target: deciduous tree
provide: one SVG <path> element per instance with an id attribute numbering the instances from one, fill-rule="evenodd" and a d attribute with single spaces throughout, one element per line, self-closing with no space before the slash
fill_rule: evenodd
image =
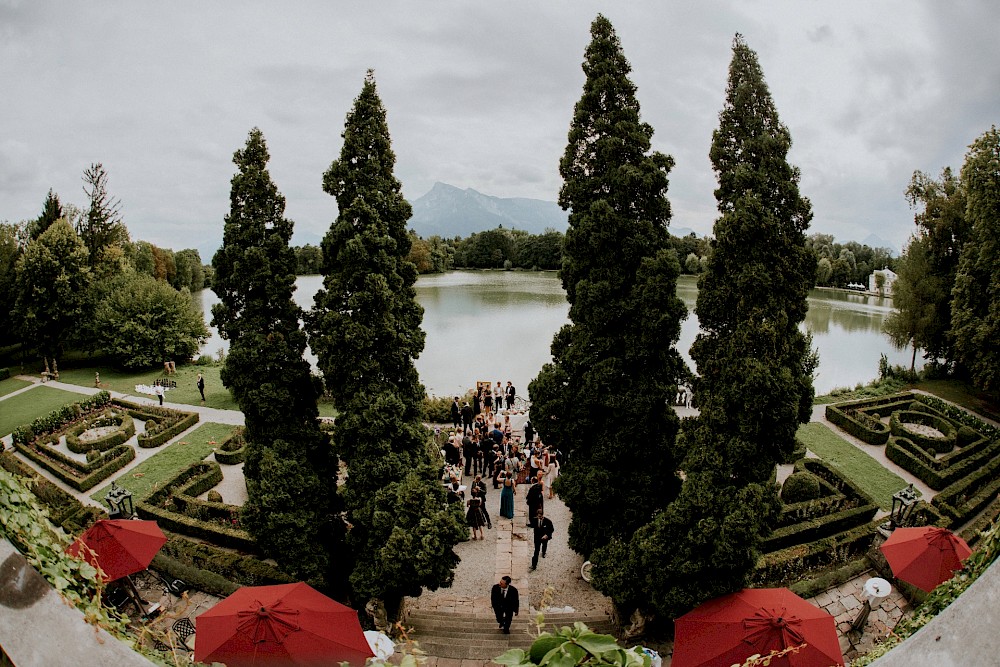
<path id="1" fill-rule="evenodd" d="M 962 248 L 953 295 L 952 312 L 952 334 L 956 358 L 968 371 L 975 385 L 984 390 L 1000 389 L 1000 306 L 1000 192 L 1000 131 L 994 125 L 971 145 L 962 169 L 962 180 L 967 198 L 966 219 L 971 226 L 970 239 Z"/>
<path id="2" fill-rule="evenodd" d="M 150 368 L 167 360 L 182 361 L 191 360 L 209 335 L 201 313 L 193 304 L 190 292 L 186 288 L 180 291 L 147 275 L 131 271 L 108 279 L 105 296 L 96 307 L 94 329 L 99 335 L 99 339 L 94 341 L 96 347 L 107 352 L 120 367 L 128 369 Z"/>
<path id="3" fill-rule="evenodd" d="M 221 302 L 213 307 L 213 322 L 231 346 L 220 377 L 245 414 L 247 450 L 245 469 L 248 497 L 242 512 L 243 523 L 265 552 L 297 576 L 329 591 L 337 591 L 343 531 L 337 488 L 338 461 L 326 435 L 319 429 L 316 391 L 304 355 L 306 336 L 300 327 L 301 310 L 293 301 L 296 261 L 289 244 L 293 231 L 292 222 L 284 217 L 285 201 L 267 171 L 269 156 L 261 130 L 253 128 L 244 147 L 233 154 L 237 170 L 231 182 L 231 209 L 225 220 L 223 244 L 213 259 L 215 274 L 213 288 Z"/>
<path id="4" fill-rule="evenodd" d="M 17 264 L 17 297 L 14 318 L 19 324 L 23 340 L 45 358 L 46 370 L 50 359 L 53 363 L 52 372 L 56 372 L 58 359 L 67 347 L 78 340 L 77 333 L 84 317 L 89 317 L 87 295 L 91 279 L 86 246 L 66 220 L 60 219 L 51 225 L 35 240 L 28 245 Z"/>
<path id="5" fill-rule="evenodd" d="M 393 172 L 395 161 L 384 108 L 376 89 L 373 72 L 369 72 L 344 126 L 342 151 L 323 177 L 324 190 L 337 199 L 339 215 L 322 241 L 324 282 L 307 321 L 311 349 L 316 353 L 326 386 L 340 412 L 333 433 L 334 443 L 349 468 L 343 496 L 351 529 L 347 537 L 352 563 L 348 568 L 351 589 L 357 602 L 380 597 L 393 617 L 404 595 L 418 594 L 422 585 L 433 589 L 451 583 L 458 558 L 452 548 L 467 535 L 459 511 L 448 508 L 430 453 L 429 432 L 421 425 L 423 391 L 413 362 L 423 349 L 422 310 L 415 297 L 416 268 L 406 259 L 411 246 L 406 224 L 412 211 Z"/>
<path id="6" fill-rule="evenodd" d="M 555 335 L 552 345 L 552 360 L 528 386 L 532 400 L 532 418 L 543 438 L 569 455 L 556 486 L 573 515 L 569 530 L 570 547 L 587 556 L 616 536 L 629 536 L 676 496 L 679 485 L 674 447 L 679 421 L 670 403 L 685 367 L 676 347 L 686 309 L 675 293 L 680 267 L 667 231 L 671 213 L 666 193 L 673 159 L 651 149 L 652 126 L 642 122 L 628 63 L 611 22 L 599 15 L 592 24 L 583 66 L 586 78 L 582 95 L 576 105 L 560 170 L 563 180 L 558 203 L 570 213 L 560 276 L 570 304 L 570 322 Z"/>
<path id="7" fill-rule="evenodd" d="M 943 303 L 947 303 L 950 290 L 943 277 L 936 273 L 931 265 L 928 237 L 920 235 L 913 238 L 897 266 L 898 275 L 893 285 L 893 302 L 894 310 L 885 321 L 883 329 L 898 350 L 912 345 L 911 372 L 915 371 L 915 359 L 918 348 L 926 348 L 941 329 L 939 306 Z M 875 287 L 881 292 L 880 278 L 884 279 L 883 274 L 877 274 Z"/>
<path id="8" fill-rule="evenodd" d="M 916 235 L 920 243 L 916 249 L 921 255 L 919 263 L 927 278 L 939 286 L 931 290 L 918 289 L 913 295 L 917 300 L 898 299 L 895 285 L 893 305 L 899 311 L 912 307 L 918 312 L 900 314 L 911 322 L 922 321 L 919 345 L 924 349 L 926 358 L 944 360 L 947 364 L 954 361 L 953 345 L 950 339 L 952 290 L 955 284 L 960 254 L 970 235 L 971 226 L 966 217 L 966 195 L 960 178 L 945 167 L 938 179 L 918 171 L 914 173 L 906 192 L 907 201 L 916 211 L 914 220 L 918 228 Z M 911 272 L 913 279 L 924 280 Z M 933 315 L 926 310 L 933 305 Z M 926 298 L 933 298 L 933 302 L 926 302 Z M 898 267 L 897 272 L 902 273 L 903 269 Z"/>

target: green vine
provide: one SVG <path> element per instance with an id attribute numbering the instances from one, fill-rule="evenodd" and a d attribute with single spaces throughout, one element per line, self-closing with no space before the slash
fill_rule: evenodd
<path id="1" fill-rule="evenodd" d="M 71 540 L 63 531 L 52 526 L 38 501 L 20 479 L 0 467 L 0 531 L 23 554 L 25 558 L 53 587 L 65 599 L 82 612 L 86 621 L 128 641 L 126 630 L 127 619 L 102 605 L 101 596 L 104 586 L 97 575 L 97 571 L 91 564 L 64 553 Z"/>

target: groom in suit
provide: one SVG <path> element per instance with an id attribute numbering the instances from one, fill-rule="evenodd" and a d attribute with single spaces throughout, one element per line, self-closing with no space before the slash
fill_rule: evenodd
<path id="1" fill-rule="evenodd" d="M 519 599 L 517 589 L 511 585 L 511 576 L 503 576 L 499 582 L 492 587 L 491 602 L 499 627 L 505 634 L 509 634 L 512 617 L 518 615 L 519 609 Z"/>

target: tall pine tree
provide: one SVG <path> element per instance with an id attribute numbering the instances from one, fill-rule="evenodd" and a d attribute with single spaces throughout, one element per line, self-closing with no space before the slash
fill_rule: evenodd
<path id="1" fill-rule="evenodd" d="M 591 25 L 591 40 L 582 63 L 586 78 L 582 96 L 576 105 L 560 170 L 564 182 L 558 203 L 570 213 L 560 276 L 570 304 L 570 322 L 555 335 L 552 345 L 552 360 L 529 385 L 533 421 L 544 439 L 569 454 L 556 488 L 573 515 L 569 530 L 570 547 L 586 556 L 616 536 L 629 536 L 675 496 L 679 485 L 674 447 L 679 421 L 670 403 L 685 368 L 676 346 L 686 309 L 675 293 L 680 266 L 669 244 L 670 205 L 666 195 L 673 158 L 651 149 L 652 126 L 641 121 L 635 86 L 629 78 L 630 67 L 610 20 L 599 15 Z"/>
<path id="2" fill-rule="evenodd" d="M 50 189 L 45 200 L 41 214 L 38 218 L 29 222 L 27 229 L 29 240 L 35 240 L 52 224 L 57 220 L 63 217 L 63 210 L 58 195 L 51 189 Z"/>
<path id="3" fill-rule="evenodd" d="M 962 250 L 957 272 L 952 305 L 952 334 L 956 358 L 968 372 L 977 388 L 994 391 L 1000 387 L 1000 311 L 1000 179 L 1000 131 L 994 125 L 971 145 L 962 169 L 962 181 L 967 197 L 966 219 L 971 226 L 971 237 Z"/>
<path id="4" fill-rule="evenodd" d="M 294 224 L 284 217 L 285 201 L 266 170 L 269 156 L 261 130 L 253 128 L 244 147 L 233 154 L 238 170 L 231 183 L 231 209 L 225 220 L 223 245 L 212 260 L 215 272 L 213 287 L 221 302 L 213 307 L 213 323 L 231 346 L 221 376 L 245 415 L 247 450 L 245 468 L 248 497 L 243 509 L 243 524 L 265 552 L 293 574 L 331 592 L 337 593 L 343 529 L 337 492 L 338 462 L 327 437 L 318 427 L 317 395 L 304 354 L 307 339 L 299 324 L 302 311 L 294 302 L 296 258 L 289 245 Z"/>
<path id="5" fill-rule="evenodd" d="M 346 119 L 341 154 L 324 175 L 324 190 L 337 199 L 339 214 L 322 242 L 324 286 L 317 294 L 307 324 L 311 349 L 316 353 L 327 387 L 340 413 L 333 432 L 334 444 L 349 468 L 343 494 L 350 528 L 347 539 L 351 557 L 350 584 L 356 604 L 379 597 L 393 617 L 404 595 L 417 595 L 423 585 L 433 589 L 451 583 L 458 558 L 452 548 L 467 535 L 460 513 L 448 507 L 432 461 L 428 430 L 421 424 L 423 391 L 413 361 L 423 349 L 422 310 L 415 298 L 416 268 L 406 259 L 411 245 L 405 226 L 412 212 L 393 173 L 395 161 L 384 108 L 378 95 L 373 74 L 369 71 L 362 89 Z"/>
<path id="6" fill-rule="evenodd" d="M 785 160 L 791 141 L 787 128 L 780 123 L 756 55 L 738 35 L 734 42 L 726 100 L 710 153 L 719 182 L 716 194 L 720 216 L 715 225 L 715 239 L 707 270 L 700 278 L 696 310 L 702 330 L 691 351 L 699 374 L 694 393 L 701 414 L 685 422 L 677 444 L 686 454 L 681 466 L 686 476 L 679 495 L 653 522 L 637 531 L 631 542 L 617 541 L 595 555 L 594 581 L 607 587 L 619 606 L 636 606 L 675 618 L 704 600 L 742 588 L 757 559 L 757 547 L 778 509 L 776 487 L 770 480 L 776 464 L 792 454 L 796 427 L 810 418 L 814 361 L 809 338 L 800 331 L 816 266 L 804 235 L 811 216 L 809 202 L 798 194 L 799 172 Z"/>

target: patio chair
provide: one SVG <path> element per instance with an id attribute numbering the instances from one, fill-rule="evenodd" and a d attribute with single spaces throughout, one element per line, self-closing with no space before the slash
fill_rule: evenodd
<path id="1" fill-rule="evenodd" d="M 172 624 L 171 629 L 185 649 L 191 652 L 192 648 L 188 643 L 188 639 L 195 634 L 196 630 L 189 618 L 185 617 L 181 617 Z"/>

